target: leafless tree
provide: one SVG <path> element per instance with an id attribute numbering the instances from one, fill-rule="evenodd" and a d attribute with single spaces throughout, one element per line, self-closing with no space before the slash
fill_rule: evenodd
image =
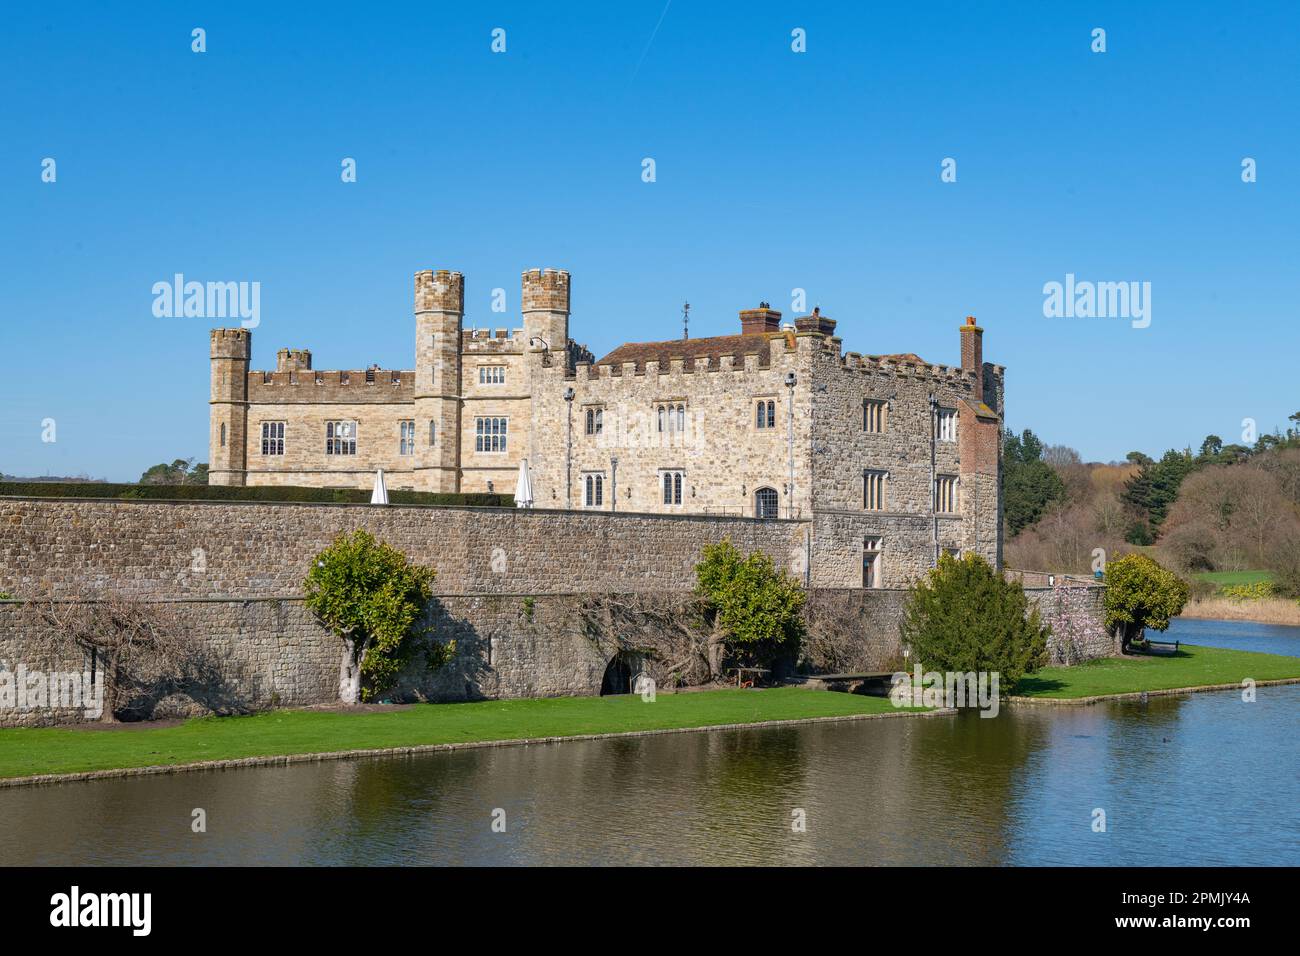
<path id="1" fill-rule="evenodd" d="M 113 723 L 120 716 L 148 707 L 166 694 L 189 685 L 211 683 L 211 674 L 200 646 L 173 605 L 142 602 L 115 597 L 94 601 L 33 603 L 26 606 L 30 651 L 51 660 L 66 660 L 79 651 L 104 688 L 104 708 L 100 720 Z"/>

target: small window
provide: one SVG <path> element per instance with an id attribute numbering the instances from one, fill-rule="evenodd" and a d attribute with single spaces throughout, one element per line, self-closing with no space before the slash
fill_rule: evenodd
<path id="1" fill-rule="evenodd" d="M 355 421 L 332 421 L 326 423 L 326 455 L 356 455 L 356 443 L 357 427 Z"/>
<path id="2" fill-rule="evenodd" d="M 262 422 L 261 427 L 262 456 L 284 456 L 284 438 L 285 422 Z"/>
<path id="3" fill-rule="evenodd" d="M 863 475 L 863 487 L 864 509 L 870 511 L 882 511 L 885 507 L 885 488 L 887 473 L 882 471 L 865 471 Z"/>
<path id="4" fill-rule="evenodd" d="M 683 500 L 683 493 L 684 473 L 680 471 L 662 471 L 661 478 L 662 501 L 666 505 L 681 505 Z"/>
<path id="5" fill-rule="evenodd" d="M 504 384 L 505 380 L 505 366 L 479 366 L 479 384 Z"/>
<path id="6" fill-rule="evenodd" d="M 415 441 L 415 424 L 414 420 L 406 420 L 399 423 L 399 455 L 404 456 L 408 456 L 414 454 Z"/>
<path id="7" fill-rule="evenodd" d="M 603 474 L 592 473 L 584 475 L 584 506 L 588 508 L 599 508 L 603 506 Z"/>
<path id="8" fill-rule="evenodd" d="M 779 499 L 777 491 L 771 487 L 759 488 L 755 493 L 755 517 L 762 519 L 774 519 L 778 517 Z"/>
<path id="9" fill-rule="evenodd" d="M 885 418 L 887 403 L 883 401 L 867 399 L 863 404 L 863 430 L 867 433 L 879 434 L 885 432 Z"/>
<path id="10" fill-rule="evenodd" d="M 428 439 L 428 443 L 431 447 L 435 444 L 436 438 L 436 422 L 432 420 L 429 421 Z"/>
<path id="11" fill-rule="evenodd" d="M 952 442 L 957 440 L 957 413 L 955 409 L 945 408 L 939 408 L 937 414 L 937 436 L 939 441 Z"/>
<path id="12" fill-rule="evenodd" d="M 939 476 L 935 479 L 934 496 L 934 510 L 939 513 L 956 513 L 958 509 L 957 492 L 957 478 L 953 476 Z"/>
<path id="13" fill-rule="evenodd" d="M 491 453 L 504 453 L 507 449 L 507 431 L 508 419 L 501 417 L 478 417 L 476 421 L 476 452 Z"/>
<path id="14" fill-rule="evenodd" d="M 756 406 L 756 427 L 760 429 L 770 429 L 775 427 L 775 400 L 759 400 Z"/>
<path id="15" fill-rule="evenodd" d="M 603 428 L 603 408 L 587 408 L 585 414 L 585 434 L 595 436 L 602 434 Z"/>
<path id="16" fill-rule="evenodd" d="M 222 423 L 220 427 L 220 446 L 225 448 L 226 444 L 226 424 Z"/>
<path id="17" fill-rule="evenodd" d="M 863 543 L 863 588 L 873 589 L 882 587 L 882 561 L 883 539 L 877 536 L 866 536 Z"/>

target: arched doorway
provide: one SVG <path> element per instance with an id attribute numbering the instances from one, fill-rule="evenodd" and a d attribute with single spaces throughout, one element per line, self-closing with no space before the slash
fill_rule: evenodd
<path id="1" fill-rule="evenodd" d="M 779 503 L 779 496 L 775 489 L 768 487 L 756 489 L 754 496 L 754 517 L 762 519 L 774 519 L 778 517 Z"/>
<path id="2" fill-rule="evenodd" d="M 630 664 L 625 654 L 621 651 L 610 660 L 605 670 L 599 696 L 622 695 L 630 693 L 632 674 Z"/>

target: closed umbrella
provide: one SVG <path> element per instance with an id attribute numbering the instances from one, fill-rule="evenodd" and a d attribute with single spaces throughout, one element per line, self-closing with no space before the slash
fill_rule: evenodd
<path id="1" fill-rule="evenodd" d="M 389 504 L 388 496 L 382 468 L 377 470 L 377 472 L 371 499 L 371 504 L 381 504 L 385 505 Z"/>
<path id="2" fill-rule="evenodd" d="M 520 470 L 515 492 L 515 498 L 516 506 L 520 508 L 531 508 L 533 504 L 533 494 L 526 459 L 522 459 L 520 465 Z"/>

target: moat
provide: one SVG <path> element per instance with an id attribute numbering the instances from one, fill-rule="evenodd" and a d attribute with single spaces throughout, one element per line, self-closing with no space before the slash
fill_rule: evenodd
<path id="1" fill-rule="evenodd" d="M 0 862 L 7 864 L 718 864 L 889 864 L 1300 865 L 1300 741 L 1296 734 L 1300 684 L 1261 688 L 1253 705 L 1229 691 L 1083 707 L 1005 707 L 999 717 L 874 721 L 492 749 L 413 757 L 91 782 L 0 791 Z M 1168 634 L 1182 641 L 1300 656 L 1300 628 L 1238 622 L 1176 621 Z M 190 832 L 193 809 L 206 810 L 207 833 Z M 493 814 L 504 810 L 506 833 L 492 831 Z M 1095 810 L 1106 812 L 1106 832 L 1094 832 Z M 793 831 L 800 810 L 806 832 Z"/>

